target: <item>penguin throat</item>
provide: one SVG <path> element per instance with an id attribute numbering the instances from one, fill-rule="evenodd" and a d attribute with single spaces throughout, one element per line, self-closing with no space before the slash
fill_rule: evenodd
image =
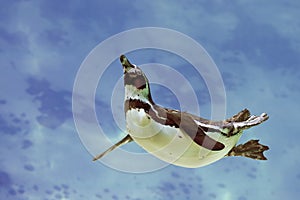
<path id="1" fill-rule="evenodd" d="M 125 85 L 125 100 L 133 99 L 137 99 L 143 101 L 143 102 L 147 102 L 151 101 L 150 93 L 148 85 L 148 83 L 145 88 L 141 89 L 137 89 L 135 86 L 131 85 Z"/>

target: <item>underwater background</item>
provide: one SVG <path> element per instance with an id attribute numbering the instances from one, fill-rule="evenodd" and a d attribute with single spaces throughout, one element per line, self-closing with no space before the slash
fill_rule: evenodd
<path id="1" fill-rule="evenodd" d="M 12 1 L 1 1 L 0 14 L 0 200 L 68 200 L 87 199 L 91 200 L 108 199 L 118 200 L 167 199 L 245 200 L 260 199 L 298 199 L 300 194 L 300 147 L 299 118 L 300 103 L 300 2 L 296 1 L 265 0 L 223 1 L 219 0 L 153 1 L 117 1 L 42 0 L 16 0 Z M 270 150 L 265 153 L 268 161 L 257 161 L 240 157 L 229 157 L 207 166 L 195 169 L 182 168 L 170 165 L 157 171 L 138 174 L 122 172 L 108 167 L 100 162 L 92 162 L 92 155 L 86 150 L 77 133 L 72 114 L 72 91 L 77 71 L 85 58 L 94 47 L 112 35 L 129 29 L 149 26 L 173 29 L 191 37 L 203 46 L 215 62 L 222 76 L 226 92 L 227 118 L 247 107 L 253 114 L 269 113 L 270 119 L 261 125 L 244 132 L 240 143 L 253 139 L 260 139 L 261 143 L 269 146 Z M 137 65 L 152 62 L 162 63 L 177 69 L 188 78 L 196 91 L 200 102 L 201 116 L 210 118 L 210 98 L 204 81 L 198 76 L 193 77 L 193 72 L 183 67 L 189 63 L 164 51 L 147 49 L 128 53 L 128 58 Z M 100 81 L 96 96 L 97 115 L 104 127 L 105 134 L 116 142 L 122 135 L 111 113 L 111 92 L 115 84 L 122 76 L 122 68 L 117 58 L 106 71 Z M 178 108 L 176 97 L 166 88 L 153 85 L 152 96 L 157 103 L 167 107 Z M 139 147 L 130 144 L 134 150 L 139 151 Z M 124 98 L 115 99 L 122 103 Z"/>

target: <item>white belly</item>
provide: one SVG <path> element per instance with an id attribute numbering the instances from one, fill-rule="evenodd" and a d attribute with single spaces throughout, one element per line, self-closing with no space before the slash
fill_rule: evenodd
<path id="1" fill-rule="evenodd" d="M 229 138 L 217 133 L 206 133 L 212 138 L 223 143 L 226 147 L 220 151 L 212 151 L 202 147 L 194 142 L 191 137 L 177 128 L 159 124 L 147 116 L 143 109 L 138 110 L 132 109 L 127 111 L 126 115 L 127 129 L 130 135 L 138 145 L 139 145 L 148 152 L 166 162 L 176 165 L 185 167 L 194 168 L 204 166 L 216 161 L 222 158 L 235 146 L 241 135 L 241 133 L 238 134 Z"/>

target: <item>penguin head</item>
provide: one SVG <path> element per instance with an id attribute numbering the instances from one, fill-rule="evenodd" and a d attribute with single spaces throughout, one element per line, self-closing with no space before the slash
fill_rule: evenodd
<path id="1" fill-rule="evenodd" d="M 123 67 L 124 77 L 124 85 L 127 97 L 128 98 L 137 98 L 146 99 L 152 101 L 151 96 L 149 84 L 149 82 L 146 76 L 142 70 L 138 67 L 135 65 L 130 63 L 130 61 L 123 55 L 120 56 L 120 61 Z"/>

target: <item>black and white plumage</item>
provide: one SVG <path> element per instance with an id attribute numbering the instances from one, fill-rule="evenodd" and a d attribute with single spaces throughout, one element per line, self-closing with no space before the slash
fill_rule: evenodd
<path id="1" fill-rule="evenodd" d="M 242 156 L 260 160 L 267 160 L 263 153 L 264 151 L 270 149 L 267 147 L 258 143 L 258 140 L 251 140 L 244 144 L 236 145 L 244 130 L 262 123 L 268 119 L 268 115 L 264 113 L 259 116 L 250 115 L 250 113 L 246 108 L 231 118 L 221 121 L 211 121 L 188 113 L 162 107 L 154 103 L 152 99 L 148 79 L 140 68 L 130 63 L 126 57 L 123 55 L 119 58 L 123 66 L 124 76 L 125 98 L 125 112 L 128 135 L 116 144 L 103 153 L 95 157 L 95 161 L 114 149 L 129 142 L 134 141 L 140 146 L 153 155 L 164 161 L 175 165 L 192 168 L 204 166 L 220 159 L 226 156 Z"/>

